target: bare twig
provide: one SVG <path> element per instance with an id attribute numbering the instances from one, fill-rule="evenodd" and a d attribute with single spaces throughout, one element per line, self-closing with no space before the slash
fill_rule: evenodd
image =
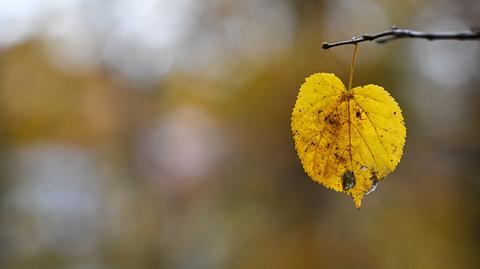
<path id="1" fill-rule="evenodd" d="M 432 40 L 469 40 L 480 39 L 480 28 L 473 28 L 469 31 L 447 32 L 423 32 L 406 29 L 400 29 L 394 26 L 389 30 L 373 34 L 365 34 L 360 37 L 354 37 L 350 40 L 348 40 L 331 43 L 324 42 L 322 46 L 323 49 L 328 49 L 333 47 L 350 44 L 356 44 L 361 42 L 370 41 L 375 41 L 378 43 L 383 43 L 402 38 L 418 38 Z"/>

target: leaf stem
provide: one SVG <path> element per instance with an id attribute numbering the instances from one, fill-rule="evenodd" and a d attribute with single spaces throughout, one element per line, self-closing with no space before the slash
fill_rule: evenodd
<path id="1" fill-rule="evenodd" d="M 348 89 L 347 91 L 350 91 L 352 88 L 353 77 L 354 71 L 355 62 L 358 49 L 358 44 L 354 44 L 354 51 L 353 53 L 351 65 L 349 78 Z"/>

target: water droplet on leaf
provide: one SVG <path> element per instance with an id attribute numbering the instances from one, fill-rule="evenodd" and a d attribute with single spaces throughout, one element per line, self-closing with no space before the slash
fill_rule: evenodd
<path id="1" fill-rule="evenodd" d="M 371 187 L 365 194 L 365 195 L 369 194 L 374 191 L 375 191 L 378 185 L 378 182 L 380 182 L 376 179 L 374 179 L 372 183 Z"/>
<path id="2" fill-rule="evenodd" d="M 354 187 L 356 183 L 355 176 L 353 172 L 351 171 L 347 171 L 343 174 L 342 178 L 342 182 L 343 190 L 345 191 Z"/>

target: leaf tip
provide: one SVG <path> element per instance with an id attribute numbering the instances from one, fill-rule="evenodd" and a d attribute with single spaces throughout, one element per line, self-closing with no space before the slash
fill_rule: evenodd
<path id="1" fill-rule="evenodd" d="M 351 197 L 353 198 L 355 205 L 356 209 L 359 210 L 360 210 L 362 202 L 362 198 L 364 197 L 356 196 Z"/>

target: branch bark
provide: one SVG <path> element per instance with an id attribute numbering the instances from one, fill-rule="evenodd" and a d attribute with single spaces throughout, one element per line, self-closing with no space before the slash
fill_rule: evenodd
<path id="1" fill-rule="evenodd" d="M 351 44 L 355 44 L 367 41 L 375 41 L 378 43 L 385 43 L 394 40 L 402 38 L 417 38 L 431 40 L 471 40 L 480 39 L 480 28 L 473 28 L 469 31 L 447 32 L 422 32 L 413 30 L 396 28 L 398 27 L 394 26 L 389 30 L 373 34 L 365 34 L 360 37 L 353 37 L 352 39 L 348 40 L 331 43 L 324 42 L 322 45 L 322 49 L 328 49 L 333 47 Z"/>

